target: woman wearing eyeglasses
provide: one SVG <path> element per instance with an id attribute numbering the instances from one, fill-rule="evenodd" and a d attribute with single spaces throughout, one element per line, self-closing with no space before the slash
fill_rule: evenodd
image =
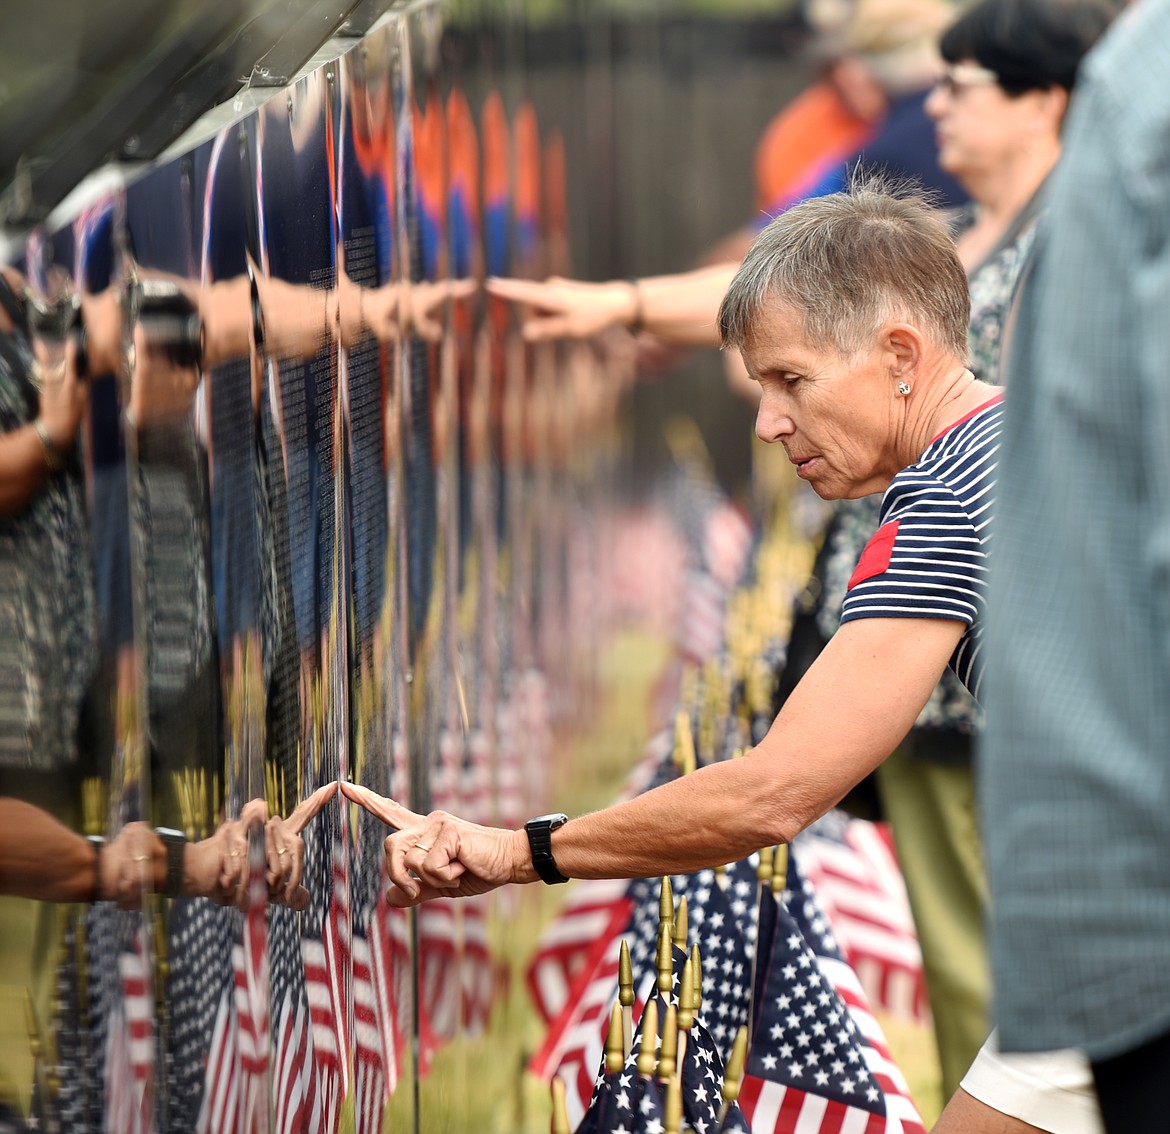
<path id="1" fill-rule="evenodd" d="M 1115 11 L 1105 0 L 985 0 L 968 9 L 943 34 L 939 49 L 948 66 L 926 102 L 927 113 L 936 123 L 940 167 L 957 177 L 972 199 L 961 215 L 956 240 L 960 258 L 968 273 L 972 296 L 971 348 L 974 371 L 985 381 L 998 382 L 1002 325 L 1031 242 L 1035 222 L 1043 202 L 1045 181 L 1060 156 L 1062 125 L 1081 60 L 1108 25 Z"/>

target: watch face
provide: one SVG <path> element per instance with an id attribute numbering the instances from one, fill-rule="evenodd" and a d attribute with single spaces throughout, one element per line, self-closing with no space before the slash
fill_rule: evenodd
<path id="1" fill-rule="evenodd" d="M 555 830 L 567 822 L 568 817 L 563 813 L 550 813 L 533 818 L 527 822 L 526 827 L 547 826 L 549 830 Z"/>

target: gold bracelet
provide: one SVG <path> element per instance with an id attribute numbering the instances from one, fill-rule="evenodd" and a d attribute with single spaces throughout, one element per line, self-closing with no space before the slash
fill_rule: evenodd
<path id="1" fill-rule="evenodd" d="M 63 456 L 53 441 L 41 417 L 37 417 L 32 424 L 35 432 L 41 445 L 46 466 L 50 473 L 57 473 L 63 466 Z"/>

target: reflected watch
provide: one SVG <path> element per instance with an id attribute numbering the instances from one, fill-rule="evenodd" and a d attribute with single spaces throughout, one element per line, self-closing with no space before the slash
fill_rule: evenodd
<path id="1" fill-rule="evenodd" d="M 155 833 L 164 845 L 166 853 L 166 873 L 162 892 L 166 897 L 177 898 L 182 892 L 184 852 L 187 841 L 186 835 L 181 831 L 165 827 L 157 827 Z"/>
<path id="2" fill-rule="evenodd" d="M 530 819 L 525 825 L 534 867 L 541 879 L 547 884 L 559 884 L 568 882 L 569 878 L 562 874 L 557 867 L 551 848 L 551 832 L 566 824 L 568 817 L 563 813 L 550 813 Z"/>

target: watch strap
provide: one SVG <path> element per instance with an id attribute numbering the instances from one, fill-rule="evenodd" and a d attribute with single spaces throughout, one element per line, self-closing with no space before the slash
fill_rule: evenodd
<path id="1" fill-rule="evenodd" d="M 567 816 L 559 813 L 536 817 L 526 823 L 525 828 L 529 843 L 534 868 L 541 879 L 547 884 L 551 885 L 567 883 L 570 879 L 559 871 L 551 847 L 551 833 L 567 822 Z"/>
<path id="2" fill-rule="evenodd" d="M 187 842 L 186 835 L 181 831 L 170 828 L 161 827 L 156 829 L 156 833 L 164 845 L 166 852 L 166 873 L 162 891 L 165 896 L 172 898 L 178 898 L 182 892 L 184 850 Z"/>

